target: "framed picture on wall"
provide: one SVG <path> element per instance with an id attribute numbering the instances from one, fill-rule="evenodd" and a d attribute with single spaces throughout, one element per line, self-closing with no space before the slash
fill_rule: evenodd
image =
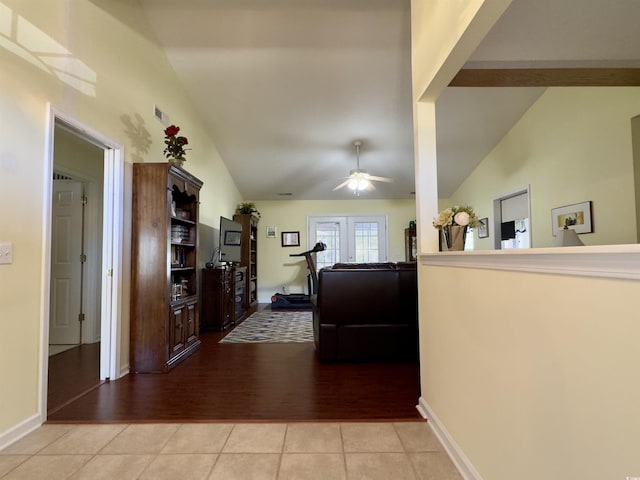
<path id="1" fill-rule="evenodd" d="M 295 232 L 282 232 L 281 235 L 282 247 L 287 247 L 300 246 L 300 236 L 298 231 Z"/>
<path id="2" fill-rule="evenodd" d="M 477 228 L 478 234 L 478 238 L 485 238 L 489 237 L 489 232 L 488 219 L 486 216 L 485 218 L 479 219 L 479 225 Z"/>
<path id="3" fill-rule="evenodd" d="M 276 238 L 276 227 L 274 226 L 267 226 L 266 229 L 266 237 L 269 238 Z"/>
<path id="4" fill-rule="evenodd" d="M 586 201 L 584 202 L 555 208 L 551 210 L 552 218 L 552 234 L 556 237 L 556 232 L 566 226 L 574 230 L 579 234 L 584 233 L 593 233 L 592 220 L 592 201 Z"/>

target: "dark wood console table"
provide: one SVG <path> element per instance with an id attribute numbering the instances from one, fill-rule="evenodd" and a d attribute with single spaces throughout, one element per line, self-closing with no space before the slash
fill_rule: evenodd
<path id="1" fill-rule="evenodd" d="M 238 267 L 234 265 L 228 265 L 217 268 L 206 268 L 202 270 L 202 309 L 200 317 L 201 331 L 223 331 L 239 323 L 245 313 L 244 302 L 246 275 L 246 267 Z"/>

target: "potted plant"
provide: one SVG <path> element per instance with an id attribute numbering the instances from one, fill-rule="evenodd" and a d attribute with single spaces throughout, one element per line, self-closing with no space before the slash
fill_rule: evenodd
<path id="1" fill-rule="evenodd" d="M 256 207 L 255 203 L 253 202 L 244 202 L 237 205 L 236 212 L 238 214 L 251 214 L 257 216 L 259 219 L 260 215 L 260 214 Z"/>
<path id="2" fill-rule="evenodd" d="M 180 131 L 180 127 L 175 125 L 171 125 L 164 130 L 165 136 L 164 142 L 166 146 L 164 152 L 166 158 L 176 165 L 182 166 L 186 159 L 185 157 L 187 149 L 185 147 L 188 143 L 187 137 L 177 135 Z"/>

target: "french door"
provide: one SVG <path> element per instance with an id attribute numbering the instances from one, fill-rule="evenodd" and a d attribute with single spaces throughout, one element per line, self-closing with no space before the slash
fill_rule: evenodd
<path id="1" fill-rule="evenodd" d="M 323 242 L 326 246 L 326 250 L 317 253 L 316 262 L 316 270 L 340 262 L 361 263 L 387 261 L 387 220 L 385 215 L 375 215 L 371 216 L 308 216 L 309 244 L 309 249 L 318 242 Z"/>

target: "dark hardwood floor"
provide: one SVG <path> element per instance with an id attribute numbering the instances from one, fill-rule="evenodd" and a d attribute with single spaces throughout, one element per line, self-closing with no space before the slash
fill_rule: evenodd
<path id="1" fill-rule="evenodd" d="M 49 415 L 48 422 L 188 422 L 211 421 L 299 421 L 420 420 L 416 407 L 419 395 L 419 363 L 367 363 L 355 364 L 319 363 L 312 343 L 254 344 L 218 344 L 223 333 L 203 333 L 201 349 L 166 374 L 130 374 L 118 380 L 103 384 Z"/>
<path id="2" fill-rule="evenodd" d="M 100 384 L 100 342 L 91 344 L 83 344 L 58 354 L 49 357 L 49 368 L 47 398 L 47 408 L 49 415 L 75 399 L 96 387 Z"/>

